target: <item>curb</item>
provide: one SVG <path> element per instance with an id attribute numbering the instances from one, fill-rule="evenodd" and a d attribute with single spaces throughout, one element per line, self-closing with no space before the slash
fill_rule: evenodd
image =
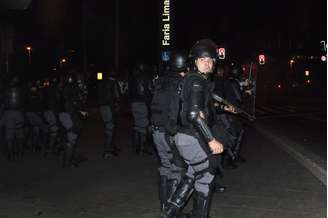
<path id="1" fill-rule="evenodd" d="M 278 136 L 272 133 L 267 129 L 262 126 L 255 125 L 255 129 L 260 133 L 271 140 L 278 146 L 286 152 L 295 159 L 306 168 L 321 182 L 326 186 L 327 186 L 327 170 L 319 164 L 315 162 L 310 158 L 306 156 L 296 149 L 294 148 L 293 144 L 296 145 L 293 142 Z M 314 154 L 312 154 L 308 156 L 318 157 L 314 159 L 321 159 Z"/>

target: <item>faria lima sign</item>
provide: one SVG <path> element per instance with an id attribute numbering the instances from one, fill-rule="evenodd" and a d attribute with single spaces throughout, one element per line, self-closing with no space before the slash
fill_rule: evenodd
<path id="1" fill-rule="evenodd" d="M 170 0 L 163 0 L 163 8 L 161 17 L 162 23 L 162 46 L 170 46 L 170 26 Z"/>

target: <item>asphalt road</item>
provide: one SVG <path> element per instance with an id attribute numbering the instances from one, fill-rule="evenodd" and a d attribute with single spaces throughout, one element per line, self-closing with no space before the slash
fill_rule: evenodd
<path id="1" fill-rule="evenodd" d="M 110 160 L 102 160 L 103 127 L 100 119 L 95 110 L 85 123 L 80 142 L 80 150 L 90 159 L 78 168 L 71 168 L 61 169 L 60 164 L 60 157 L 53 156 L 45 158 L 39 153 L 27 152 L 23 160 L 9 162 L 1 156 L 0 163 L 0 218 L 28 218 L 32 217 L 63 218 L 79 217 L 97 218 L 101 217 L 114 218 L 159 218 L 159 205 L 157 187 L 157 169 L 158 163 L 155 156 L 138 157 L 131 150 L 131 133 L 128 128 L 132 125 L 129 114 L 124 114 L 123 119 L 119 121 L 118 137 L 116 143 L 122 150 L 121 155 Z M 306 168 L 285 151 L 274 141 L 259 132 L 256 126 L 248 126 L 244 143 L 243 154 L 248 161 L 234 170 L 224 172 L 224 178 L 216 178 L 229 189 L 226 193 L 214 195 L 211 213 L 211 217 L 220 218 L 256 218 L 260 217 L 267 218 L 319 218 L 326 217 L 326 186 L 319 180 Z M 192 200 L 184 210 L 189 212 Z"/>

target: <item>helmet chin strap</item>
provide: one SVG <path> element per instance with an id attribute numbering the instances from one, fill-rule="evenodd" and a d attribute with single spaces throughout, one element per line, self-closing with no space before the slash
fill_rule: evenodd
<path id="1" fill-rule="evenodd" d="M 198 71 L 206 80 L 208 77 L 208 73 L 206 73 Z"/>

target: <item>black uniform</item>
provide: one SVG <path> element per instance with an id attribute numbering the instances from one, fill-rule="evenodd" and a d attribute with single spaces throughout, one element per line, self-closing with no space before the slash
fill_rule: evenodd
<path id="1" fill-rule="evenodd" d="M 209 72 L 200 72 L 199 70 L 189 73 L 184 80 L 182 88 L 180 106 L 178 120 L 178 132 L 174 138 L 178 151 L 185 161 L 188 167 L 184 177 L 173 194 L 168 201 L 168 203 L 163 213 L 163 218 L 174 218 L 179 214 L 180 210 L 186 203 L 190 195 L 195 190 L 193 195 L 194 201 L 192 212 L 190 217 L 195 218 L 208 218 L 211 193 L 213 192 L 212 183 L 215 177 L 212 153 L 209 146 L 209 142 L 212 142 L 216 149 L 221 152 L 222 148 L 215 139 L 212 133 L 211 126 L 213 118 L 212 113 L 214 105 L 211 101 L 211 86 L 207 78 L 209 74 L 213 71 L 215 62 L 217 45 L 210 40 L 204 39 L 198 41 L 192 48 L 189 55 L 196 61 L 203 61 L 203 67 Z M 206 60 L 207 65 L 204 64 Z"/>
<path id="2" fill-rule="evenodd" d="M 72 77 L 69 77 L 63 91 L 64 105 L 64 111 L 59 114 L 59 118 L 62 125 L 66 131 L 66 140 L 67 138 L 66 146 L 66 150 L 64 156 L 63 163 L 63 167 L 68 166 L 77 166 L 79 161 L 78 155 L 76 150 L 77 146 L 77 141 L 80 133 L 82 121 L 82 116 L 80 111 L 85 111 L 84 109 L 86 101 L 87 95 L 87 91 L 85 86 L 80 87 L 76 80 Z"/>
<path id="3" fill-rule="evenodd" d="M 117 109 L 118 110 L 120 93 L 118 84 L 115 78 L 109 77 L 99 82 L 98 87 L 98 99 L 99 107 L 102 119 L 104 121 L 105 131 L 104 153 L 103 157 L 108 158 L 113 155 L 117 156 L 117 151 L 118 149 L 114 146 L 113 141 L 113 137 L 115 130 L 115 116 L 113 116 Z"/>
<path id="4" fill-rule="evenodd" d="M 236 156 L 237 159 L 240 153 L 240 148 L 244 131 L 242 123 L 239 117 L 233 114 L 227 114 L 227 128 L 233 137 L 234 145 L 233 151 Z M 225 96 L 227 101 L 240 108 L 242 107 L 243 97 L 243 92 L 239 82 L 237 78 L 233 77 L 229 77 L 226 82 L 225 85 Z"/>
<path id="5" fill-rule="evenodd" d="M 48 133 L 49 131 L 48 139 L 49 137 L 48 143 L 46 149 L 46 154 L 49 153 L 55 152 L 56 148 L 55 147 L 57 140 L 57 138 L 59 131 L 58 115 L 60 110 L 61 98 L 61 94 L 56 80 L 53 80 L 50 84 L 50 85 L 44 88 L 44 97 L 43 99 L 45 110 L 43 114 L 45 120 L 48 126 Z"/>
<path id="6" fill-rule="evenodd" d="M 40 151 L 42 147 L 45 143 L 46 125 L 43 118 L 44 106 L 43 102 L 43 98 L 41 89 L 37 87 L 35 83 L 34 82 L 27 92 L 28 94 L 26 99 L 25 108 L 25 113 L 28 123 L 30 126 L 32 130 L 29 135 L 29 139 L 31 140 L 32 146 L 32 150 L 36 151 Z"/>
<path id="7" fill-rule="evenodd" d="M 149 134 L 148 130 L 149 126 L 149 106 L 151 98 L 152 86 L 152 82 L 151 78 L 147 75 L 145 71 L 140 70 L 136 70 L 133 75 L 129 80 L 129 95 L 131 106 L 131 108 L 134 120 L 134 144 L 137 154 L 151 154 L 151 151 L 147 142 L 147 135 Z"/>
<path id="8" fill-rule="evenodd" d="M 14 77 L 9 85 L 5 91 L 3 97 L 3 107 L 4 111 L 2 117 L 2 124 L 5 129 L 5 138 L 7 151 L 7 155 L 8 159 L 12 159 L 18 156 L 22 156 L 24 151 L 23 144 L 24 136 L 24 132 L 23 128 L 24 124 L 23 103 L 23 98 L 24 98 L 21 85 L 19 83 L 19 77 Z"/>
<path id="9" fill-rule="evenodd" d="M 209 198 L 212 191 L 211 184 L 215 177 L 214 172 L 215 166 L 212 166 L 212 155 L 207 143 L 214 139 L 209 122 L 211 120 L 210 85 L 208 81 L 200 73 L 194 72 L 188 74 L 184 82 L 184 86 L 182 95 L 183 101 L 181 105 L 181 110 L 179 118 L 179 126 L 178 133 L 174 136 L 177 148 L 188 166 L 187 171 L 184 177 L 171 198 L 168 202 L 169 204 L 167 211 L 164 217 L 174 217 L 178 210 L 183 207 L 191 193 L 195 190 L 195 200 L 193 213 L 194 215 L 203 213 L 208 214 Z M 205 120 L 200 117 L 200 111 L 202 111 L 205 117 Z"/>
<path id="10" fill-rule="evenodd" d="M 183 78 L 176 72 L 170 72 L 163 75 L 156 81 L 154 94 L 151 106 L 151 111 L 152 115 L 151 120 L 153 132 L 153 140 L 157 150 L 160 161 L 160 165 L 159 169 L 160 179 L 159 188 L 160 192 L 161 209 L 163 210 L 170 195 L 176 188 L 177 184 L 179 184 L 185 171 L 186 165 L 177 150 L 174 143 L 174 136 L 177 130 L 175 126 L 177 124 L 170 122 L 174 120 L 174 111 L 171 110 L 178 107 L 179 96 L 178 89 L 179 86 L 182 82 Z"/>

